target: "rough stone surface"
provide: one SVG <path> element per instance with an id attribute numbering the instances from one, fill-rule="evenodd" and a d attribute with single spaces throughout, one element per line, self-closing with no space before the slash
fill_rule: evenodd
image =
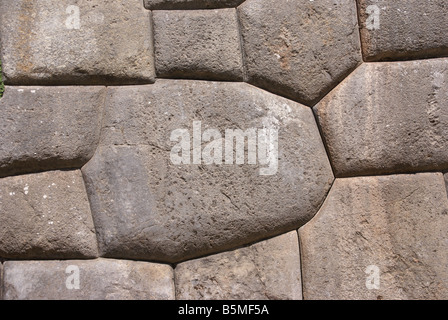
<path id="1" fill-rule="evenodd" d="M 21 176 L 11 177 L 0 179 L 0 257 L 11 259 L 58 259 L 91 258 L 98 256 L 96 237 L 88 200 L 80 170 L 73 171 L 57 171 Z"/>
<path id="2" fill-rule="evenodd" d="M 176 282 L 176 298 L 182 300 L 264 300 L 268 299 L 283 300 L 302 300 L 302 294 L 300 270 L 300 254 L 299 250 L 297 232 L 293 231 L 282 236 L 258 243 L 249 247 L 183 263 L 177 266 L 175 270 Z"/>
<path id="3" fill-rule="evenodd" d="M 145 8 L 152 10 L 178 10 L 201 9 L 205 9 L 228 8 L 235 7 L 241 4 L 245 0 L 144 0 Z"/>
<path id="4" fill-rule="evenodd" d="M 121 1 L 109 0 L 36 0 L 0 1 L 0 32 L 1 44 L 0 57 L 2 62 L 5 83 L 12 85 L 36 85 L 111 84 L 115 83 L 126 84 L 153 83 L 155 75 L 150 12 L 144 9 L 142 0 Z"/>
<path id="5" fill-rule="evenodd" d="M 366 61 L 372 61 L 398 59 L 409 59 L 448 56 L 448 3 L 444 0 L 357 0 L 359 4 L 363 50 L 363 54 Z"/>
<path id="6" fill-rule="evenodd" d="M 243 80 L 243 68 L 240 37 L 238 27 L 238 22 L 235 8 L 215 10 L 171 11 L 157 11 L 153 13 L 154 20 L 156 68 L 158 77 L 179 78 L 192 78 L 222 80 Z"/>
<path id="7" fill-rule="evenodd" d="M 339 86 L 322 100 L 315 108 L 319 119 L 336 175 L 341 176 L 368 175 L 382 173 L 412 172 L 429 170 L 442 171 L 448 167 L 448 59 L 434 59 L 421 61 L 376 63 L 364 64 Z"/>
<path id="8" fill-rule="evenodd" d="M 447 299 L 448 295 L 448 201 L 444 188 L 443 176 L 439 173 L 421 173 L 423 174 L 337 179 L 326 201 L 320 211 L 312 221 L 299 230 L 302 252 L 304 299 Z M 366 273 L 368 267 L 373 265 L 379 267 L 379 289 L 368 289 L 366 283 L 370 285 L 375 284 L 372 280 L 373 273 Z"/>
<path id="9" fill-rule="evenodd" d="M 68 261 L 29 261 L 17 262 L 10 261 L 5 263 L 4 272 L 5 288 L 4 299 L 9 300 L 135 300 L 171 300 L 175 299 L 174 292 L 173 271 L 171 266 L 142 262 L 100 259 L 85 261 L 76 260 Z M 76 284 L 75 278 L 79 274 L 79 289 L 74 288 Z"/>
<path id="10" fill-rule="evenodd" d="M 243 44 L 249 82 L 268 90 L 285 96 L 305 104 L 313 105 L 350 72 L 362 61 L 357 20 L 356 6 L 353 0 L 324 0 L 320 1 L 298 0 L 293 1 L 285 0 L 248 0 L 238 8 L 241 20 Z"/>
<path id="11" fill-rule="evenodd" d="M 98 235 L 101 254 L 108 257 L 174 262 L 230 249 L 296 229 L 311 219 L 320 207 L 333 180 L 333 175 L 311 109 L 246 84 L 175 80 L 161 80 L 153 85 L 110 88 L 106 102 L 107 108 L 100 147 L 94 157 L 83 169 Z M 217 129 L 224 136 L 225 129 L 278 129 L 278 170 L 270 175 L 260 175 L 263 165 L 249 165 L 246 157 L 245 165 L 205 165 L 174 165 L 170 159 L 170 152 L 176 143 L 169 140 L 173 130 L 186 129 L 192 134 L 193 121 L 201 121 L 202 129 Z"/>
<path id="12" fill-rule="evenodd" d="M 99 141 L 104 102 L 106 91 L 104 87 L 11 87 L 7 86 L 5 96 L 0 99 L 0 177 L 18 174 L 49 170 L 72 168 L 80 168 L 93 156 Z"/>

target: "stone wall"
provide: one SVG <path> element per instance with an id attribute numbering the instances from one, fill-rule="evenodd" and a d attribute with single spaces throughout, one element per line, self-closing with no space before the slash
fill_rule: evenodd
<path id="1" fill-rule="evenodd" d="M 448 3 L 444 0 L 127 0 L 0 0 L 0 55 L 6 91 L 0 101 L 0 299 L 448 299 L 448 200 L 447 196 L 448 168 L 448 57 Z"/>

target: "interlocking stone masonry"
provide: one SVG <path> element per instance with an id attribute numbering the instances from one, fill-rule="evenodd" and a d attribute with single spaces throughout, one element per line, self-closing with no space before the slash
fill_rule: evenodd
<path id="1" fill-rule="evenodd" d="M 101 254 L 108 257 L 138 259 L 173 263 L 230 249 L 296 229 L 311 219 L 320 207 L 333 181 L 333 174 L 311 109 L 244 83 L 214 82 L 179 80 L 159 80 L 153 85 L 109 88 L 101 144 L 94 157 L 83 169 L 98 235 Z M 278 171 L 272 175 L 260 175 L 261 164 L 249 165 L 246 158 L 245 164 L 199 165 L 173 165 L 169 154 L 176 143 L 169 140 L 174 129 L 192 130 L 194 120 L 202 121 L 202 129 L 217 129 L 224 135 L 226 129 L 272 128 L 278 130 Z"/>
<path id="2" fill-rule="evenodd" d="M 357 20 L 356 3 L 351 0 L 342 0 L 338 1 L 328 0 L 311 1 L 307 0 L 248 0 L 238 8 L 241 20 L 243 44 L 245 55 L 245 60 L 250 83 L 308 105 L 313 105 L 357 66 L 362 61 Z"/>
<path id="3" fill-rule="evenodd" d="M 80 170 L 72 171 L 58 171 L 11 177 L 0 179 L 0 258 L 15 259 L 66 259 L 93 258 L 98 257 L 97 242 L 88 200 Z"/>
<path id="4" fill-rule="evenodd" d="M 6 261 L 4 267 L 4 299 L 9 300 L 38 300 L 42 299 L 49 300 L 174 300 L 174 280 L 173 269 L 169 266 L 143 262 L 102 259 L 97 260 L 41 261 Z"/>
<path id="5" fill-rule="evenodd" d="M 221 9 L 215 10 L 167 11 L 157 11 L 153 12 L 154 22 L 154 31 L 156 64 L 157 76 L 167 78 L 188 78 L 243 81 L 243 68 L 240 37 L 236 9 Z"/>
<path id="6" fill-rule="evenodd" d="M 107 90 L 103 87 L 18 87 L 6 86 L 5 96 L 0 99 L 0 177 L 49 170 L 72 168 L 81 168 L 93 156 L 99 141 L 104 101 Z"/>
<path id="7" fill-rule="evenodd" d="M 444 0 L 239 0 L 0 0 L 0 57 L 7 86 L 0 105 L 0 299 L 115 299 L 212 299 L 448 299 L 448 2 Z M 275 155 L 266 160 L 266 147 Z M 268 129 L 269 143 L 261 143 Z"/>
<path id="8" fill-rule="evenodd" d="M 433 59 L 420 61 L 400 62 L 368 63 L 361 66 L 332 92 L 323 99 L 315 108 L 324 135 L 335 172 L 338 177 L 347 176 L 426 171 L 442 171 L 448 169 L 448 59 Z"/>
<path id="9" fill-rule="evenodd" d="M 189 261 L 178 265 L 175 270 L 176 282 L 176 298 L 182 300 L 264 300 L 268 299 L 279 300 L 302 300 L 302 294 L 300 270 L 300 254 L 299 250 L 297 232 L 293 231 L 287 234 L 252 245 L 252 246 L 196 260 Z"/>
<path id="10" fill-rule="evenodd" d="M 364 57 L 366 61 L 425 58 L 434 57 L 448 56 L 448 4 L 446 0 L 358 0 L 361 32 Z"/>
<path id="11" fill-rule="evenodd" d="M 142 0 L 117 1 L 113 0 L 36 0 L 0 1 L 0 34 L 1 44 L 0 59 L 3 63 L 4 83 L 12 85 L 62 85 L 129 84 L 152 83 L 155 76 L 150 11 L 144 9 Z"/>
<path id="12" fill-rule="evenodd" d="M 243 0 L 144 0 L 145 8 L 152 10 L 178 10 L 201 9 L 205 9 L 228 8 L 235 7 L 245 1 Z"/>
<path id="13" fill-rule="evenodd" d="M 422 174 L 337 179 L 326 201 L 314 219 L 299 230 L 302 253 L 302 270 L 305 299 L 448 299 L 448 248 L 447 244 L 448 224 L 448 203 L 442 173 L 422 173 Z"/>

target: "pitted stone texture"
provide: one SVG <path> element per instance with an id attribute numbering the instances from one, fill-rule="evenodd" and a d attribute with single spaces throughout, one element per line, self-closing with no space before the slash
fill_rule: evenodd
<path id="1" fill-rule="evenodd" d="M 443 176 L 439 173 L 422 173 L 424 174 L 337 179 L 326 201 L 314 219 L 299 230 L 302 252 L 304 299 L 448 299 L 448 245 L 447 239 L 448 229 L 448 201 L 444 188 Z M 371 288 L 375 276 L 374 269 L 366 269 L 370 266 L 379 267 L 379 289 Z"/>
<path id="2" fill-rule="evenodd" d="M 308 0 L 248 0 L 238 8 L 241 20 L 246 66 L 250 83 L 309 105 L 313 105 L 359 64 L 362 60 L 358 30 L 356 4 L 351 0 L 325 0 L 312 2 Z"/>
<path id="3" fill-rule="evenodd" d="M 105 87 L 13 87 L 7 86 L 5 95 L 0 101 L 0 177 L 19 174 L 50 170 L 72 168 L 80 168 L 93 156 L 98 144 L 100 133 L 104 102 L 106 91 Z"/>
<path id="4" fill-rule="evenodd" d="M 108 257 L 170 262 L 176 262 L 226 250 L 296 229 L 311 219 L 320 207 L 334 178 L 311 109 L 246 84 L 177 80 L 159 80 L 154 85 L 109 88 L 106 102 L 107 108 L 100 148 L 90 162 L 83 168 L 102 255 Z M 201 121 L 203 129 L 218 129 L 223 136 L 226 129 L 278 128 L 279 144 L 278 172 L 273 175 L 261 176 L 259 169 L 268 167 L 263 165 L 247 165 L 247 157 L 244 165 L 173 165 L 170 159 L 170 151 L 177 142 L 169 142 L 172 130 L 187 129 L 192 133 L 193 120 Z"/>
<path id="5" fill-rule="evenodd" d="M 279 300 L 298 300 L 302 299 L 300 268 L 300 254 L 299 250 L 297 232 L 293 232 L 241 249 L 183 263 L 177 266 L 175 270 L 176 282 L 176 298 L 182 300 L 264 300 L 268 299 Z"/>
<path id="6" fill-rule="evenodd" d="M 337 177 L 391 173 L 413 172 L 429 170 L 434 171 L 441 171 L 448 168 L 448 59 L 434 59 L 422 61 L 374 63 L 364 64 L 315 107 L 328 148 Z"/>
<path id="7" fill-rule="evenodd" d="M 6 262 L 4 269 L 5 288 L 4 299 L 9 300 L 142 300 L 174 300 L 174 277 L 171 266 L 142 262 L 126 261 L 103 259 L 83 261 L 78 260 L 66 261 L 40 261 Z M 70 289 L 77 284 L 75 279 L 79 274 L 79 289 Z"/>
<path id="8" fill-rule="evenodd" d="M 153 83 L 155 78 L 150 12 L 144 9 L 142 0 L 121 1 L 109 0 L 36 0 L 0 1 L 0 19 L 1 57 L 5 83 L 12 85 L 64 85 L 127 84 Z"/>
<path id="9" fill-rule="evenodd" d="M 191 78 L 221 80 L 230 80 L 243 81 L 243 66 L 238 22 L 235 8 L 215 10 L 171 11 L 157 11 L 153 13 L 154 20 L 156 68 L 158 77 L 179 78 Z"/>
<path id="10" fill-rule="evenodd" d="M 57 171 L 21 176 L 11 177 L 0 179 L 0 257 L 11 259 L 63 259 L 92 258 L 98 256 L 96 237 L 86 191 L 80 170 L 73 171 Z"/>
<path id="11" fill-rule="evenodd" d="M 144 0 L 145 8 L 152 10 L 177 10 L 200 9 L 206 9 L 229 8 L 236 7 L 241 4 L 245 0 Z"/>
<path id="12" fill-rule="evenodd" d="M 444 0 L 357 0 L 359 5 L 361 26 L 361 32 L 364 60 L 369 61 L 438 57 L 448 55 L 448 3 Z"/>

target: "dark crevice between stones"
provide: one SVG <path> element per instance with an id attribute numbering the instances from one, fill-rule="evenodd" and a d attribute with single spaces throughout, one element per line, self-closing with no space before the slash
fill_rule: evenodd
<path id="1" fill-rule="evenodd" d="M 27 175 L 41 173 L 51 171 L 69 171 L 80 170 L 83 165 L 87 162 L 85 159 L 75 159 L 69 160 L 54 158 L 48 158 L 43 160 L 29 159 L 25 159 L 15 160 L 7 165 L 6 167 L 0 168 L 0 179 L 9 177 Z"/>
<path id="2" fill-rule="evenodd" d="M 314 107 L 312 110 L 313 115 L 315 119 L 316 125 L 318 129 L 323 146 L 324 144 L 325 151 L 331 167 L 334 179 L 335 178 L 336 176 L 335 172 L 336 173 L 335 169 L 333 165 L 333 162 L 331 158 L 331 153 L 330 155 L 328 144 L 323 133 L 322 126 L 317 115 L 317 111 Z M 333 179 L 333 184 L 334 182 L 334 180 Z"/>
<path id="3" fill-rule="evenodd" d="M 100 251 L 98 256 L 101 258 L 108 259 L 123 260 L 147 262 L 151 263 L 169 265 L 175 270 L 178 265 L 190 261 L 206 258 L 224 253 L 231 252 L 251 246 L 295 231 L 303 226 L 308 222 L 291 227 L 285 228 L 273 234 L 269 233 L 265 237 L 254 240 L 233 245 L 229 245 L 218 249 L 212 252 L 208 252 L 200 254 L 191 254 L 183 258 L 167 258 L 166 255 L 161 258 L 148 258 L 141 254 L 130 254 L 129 250 L 125 252 L 116 250 L 108 252 Z"/>
<path id="4" fill-rule="evenodd" d="M 221 78 L 215 74 L 210 74 L 203 73 L 199 75 L 185 75 L 188 73 L 179 71 L 175 74 L 171 74 L 166 76 L 161 75 L 157 75 L 156 80 L 162 80 L 185 81 L 194 81 L 213 82 L 236 83 L 244 83 L 251 84 L 241 79 L 235 79 Z M 262 88 L 258 87 L 256 88 L 266 91 Z M 294 100 L 288 99 L 292 101 Z"/>
<path id="5" fill-rule="evenodd" d="M 7 258 L 3 261 L 3 263 L 7 261 L 25 262 L 32 261 L 40 262 L 40 261 L 44 262 L 51 261 L 88 261 L 97 260 L 99 257 L 85 255 L 71 254 L 59 254 L 58 250 L 54 250 L 45 252 L 44 250 L 32 248 L 31 250 L 25 251 L 18 254 L 10 255 L 6 255 Z"/>
<path id="6" fill-rule="evenodd" d="M 356 3 L 355 4 L 357 11 L 358 27 L 358 31 L 360 43 L 361 55 L 363 61 L 366 62 L 366 58 L 364 56 L 364 51 L 365 53 L 364 46 L 365 46 L 363 41 L 362 34 L 361 29 L 362 31 L 362 25 L 361 10 L 361 6 L 358 2 L 358 0 L 352 0 Z"/>
<path id="7" fill-rule="evenodd" d="M 423 173 L 439 173 L 448 170 L 448 166 L 446 165 L 435 167 L 437 166 L 432 165 L 410 168 L 406 169 L 406 166 L 402 164 L 396 164 L 395 166 L 389 169 L 375 168 L 365 169 L 367 170 L 353 172 L 345 174 L 337 174 L 335 178 L 341 179 L 345 179 L 363 177 L 391 176 L 392 175 L 413 175 Z"/>
<path id="8" fill-rule="evenodd" d="M 96 259 L 101 258 L 101 251 L 100 244 L 98 236 L 97 226 L 96 226 L 94 217 L 93 215 L 91 198 L 89 194 L 86 182 L 86 178 L 82 170 L 81 169 L 81 174 L 85 191 L 86 191 L 86 194 L 89 205 L 89 209 L 90 215 L 92 219 L 93 229 L 94 229 L 96 244 L 97 254 L 98 258 Z"/>
<path id="9" fill-rule="evenodd" d="M 69 76 L 65 75 L 53 75 L 44 79 L 39 79 L 27 76 L 28 75 L 20 75 L 13 80 L 6 80 L 5 83 L 10 86 L 31 86 L 50 87 L 73 86 L 126 86 L 149 85 L 154 83 L 155 79 L 145 79 L 138 77 L 125 77 L 121 78 L 114 75 L 107 74 L 89 75 L 90 76 L 84 75 L 78 72 L 79 73 L 74 73 Z"/>
<path id="10" fill-rule="evenodd" d="M 4 282 L 5 284 L 4 277 L 4 265 L 5 259 L 4 261 L 1 257 L 0 260 L 0 294 L 0 301 L 4 299 Z"/>
<path id="11" fill-rule="evenodd" d="M 338 178 L 334 178 L 332 183 L 320 205 L 313 217 L 308 221 L 297 229 L 297 232 L 308 224 L 318 216 L 318 215 L 321 210 L 323 206 L 327 200 L 331 191 L 332 190 L 335 183 Z M 299 243 L 299 247 L 301 251 L 301 244 Z M 300 235 L 299 237 L 299 242 L 300 242 Z"/>
<path id="12" fill-rule="evenodd" d="M 295 232 L 297 233 L 299 250 L 300 264 L 299 268 L 300 268 L 301 287 L 301 290 L 302 300 L 305 300 L 304 293 L 304 279 L 303 272 L 304 270 L 302 261 L 303 257 L 302 251 L 302 247 L 300 235 L 298 230 Z"/>
<path id="13" fill-rule="evenodd" d="M 283 231 L 267 237 L 247 243 L 226 249 L 221 250 L 197 256 L 196 257 L 183 259 L 175 263 L 159 262 L 155 262 L 161 264 L 167 264 L 172 266 L 175 271 L 178 265 L 186 262 L 191 261 L 202 259 L 222 254 L 236 251 L 241 249 L 248 248 L 259 243 L 263 242 L 282 236 L 291 232 L 297 232 L 298 228 L 292 228 L 294 229 L 289 228 L 288 231 Z M 304 226 L 306 224 L 302 224 L 300 228 Z"/>
<path id="14" fill-rule="evenodd" d="M 328 199 L 330 193 L 333 188 L 337 178 L 335 178 L 332 183 L 324 199 L 316 213 L 309 221 L 298 229 L 296 230 L 298 238 L 299 245 L 300 265 L 300 269 L 302 292 L 302 299 L 306 301 L 305 291 L 304 276 L 303 257 L 304 259 L 303 253 L 303 249 L 302 238 L 301 238 L 299 230 L 318 217 L 323 206 Z"/>
<path id="15" fill-rule="evenodd" d="M 176 278 L 176 267 L 175 265 L 171 265 L 173 272 L 173 277 L 174 293 L 174 300 L 176 301 L 178 300 L 178 296 L 177 283 L 178 282 Z"/>
<path id="16" fill-rule="evenodd" d="M 155 27 L 154 16 L 153 11 L 150 11 L 149 14 L 149 22 L 151 29 L 150 36 L 150 40 L 152 47 L 152 59 L 154 74 L 154 85 L 157 80 L 158 75 L 156 55 L 156 51 L 155 34 Z"/>
<path id="17" fill-rule="evenodd" d="M 106 103 L 109 90 L 109 86 L 105 86 L 105 87 L 102 99 L 101 108 L 101 116 L 98 140 L 96 142 L 96 146 L 94 151 L 89 158 L 80 168 L 80 170 L 89 162 L 90 162 L 99 150 L 101 146 L 101 143 L 103 138 L 104 132 L 106 129 L 105 123 L 107 108 Z M 87 186 L 85 184 L 86 182 L 83 174 L 83 179 L 86 190 L 87 190 Z"/>
<path id="18" fill-rule="evenodd" d="M 394 62 L 407 61 L 420 60 L 439 59 L 448 57 L 448 46 L 443 46 L 443 47 L 424 49 L 426 50 L 410 51 L 405 50 L 401 51 L 383 51 L 370 56 L 364 58 L 364 61 L 369 62 Z"/>
<path id="19" fill-rule="evenodd" d="M 2 72 L 2 65 L 0 60 L 0 98 L 2 98 L 4 93 L 5 88 L 4 86 Z"/>
<path id="20" fill-rule="evenodd" d="M 172 0 L 160 1 L 151 4 L 150 1 L 142 0 L 145 9 L 150 10 L 209 10 L 229 8 L 234 8 L 244 3 L 247 0 L 219 0 L 221 1 L 213 0 L 201 0 L 178 2 L 173 2 Z"/>
<path id="21" fill-rule="evenodd" d="M 98 254 L 98 258 L 103 258 L 103 254 L 102 249 L 100 245 L 100 240 L 98 234 L 98 229 L 94 215 L 92 208 L 93 206 L 91 196 L 89 192 L 87 181 L 88 177 L 85 175 L 83 170 L 81 168 L 81 174 L 84 186 L 89 204 L 89 208 L 93 226 L 95 234 L 97 252 Z M 100 146 L 97 146 L 95 153 L 99 150 Z M 103 130 L 103 126 L 102 126 L 100 135 L 100 137 Z M 102 123 L 104 119 L 104 117 L 103 116 Z"/>

